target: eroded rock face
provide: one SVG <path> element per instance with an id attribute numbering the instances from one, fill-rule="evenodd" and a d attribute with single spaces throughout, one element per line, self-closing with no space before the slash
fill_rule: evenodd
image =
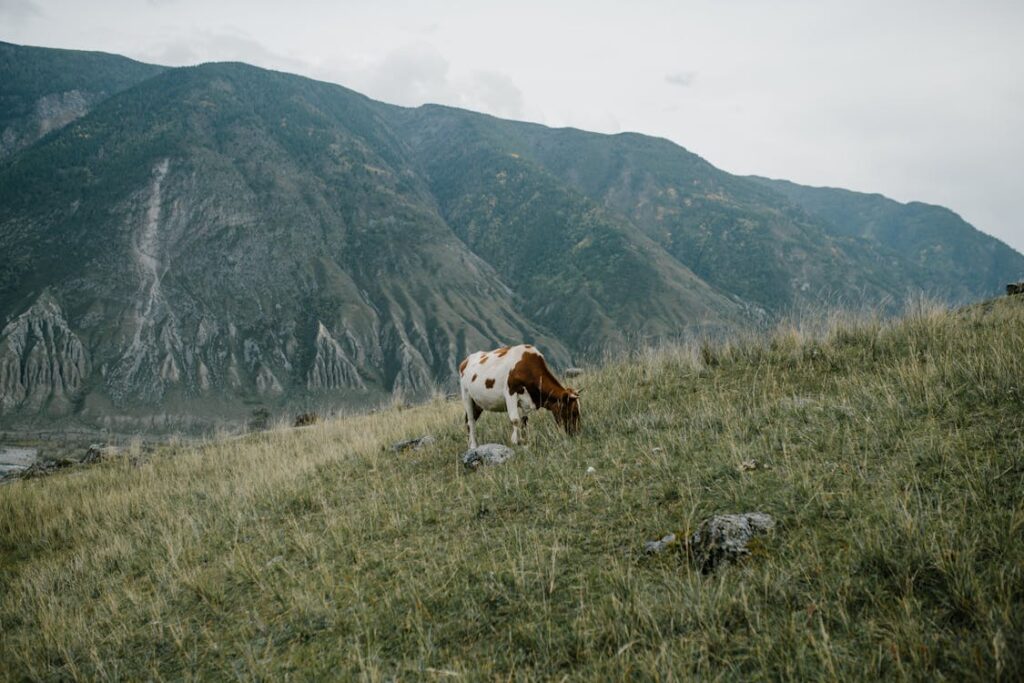
<path id="1" fill-rule="evenodd" d="M 318 328 L 314 344 L 315 356 L 307 377 L 307 388 L 318 390 L 328 390 L 348 388 L 356 388 L 365 389 L 365 385 L 359 374 L 358 370 L 341 345 L 322 322 L 317 321 Z"/>
<path id="2" fill-rule="evenodd" d="M 51 131 L 62 127 L 88 113 L 92 101 L 97 99 L 96 95 L 73 89 L 65 92 L 48 94 L 36 101 L 35 113 L 37 126 L 37 137 L 41 137 Z"/>
<path id="3" fill-rule="evenodd" d="M 0 414 L 16 410 L 39 411 L 45 408 L 50 414 L 61 415 L 70 411 L 72 399 L 82 387 L 90 369 L 88 355 L 83 344 L 70 328 L 59 305 L 49 294 L 44 293 L 29 309 L 9 323 L 0 334 Z"/>
<path id="4" fill-rule="evenodd" d="M 101 94 L 86 92 L 76 89 L 47 94 L 37 99 L 30 114 L 21 120 L 6 126 L 0 135 L 0 159 L 27 147 L 49 132 L 60 128 L 88 113 L 94 103 L 103 98 Z"/>

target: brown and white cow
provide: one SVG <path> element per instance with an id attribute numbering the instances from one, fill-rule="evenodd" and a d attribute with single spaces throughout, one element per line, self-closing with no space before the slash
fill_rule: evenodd
<path id="1" fill-rule="evenodd" d="M 506 412 L 512 424 L 512 445 L 518 444 L 520 426 L 525 430 L 528 412 L 542 408 L 551 411 L 557 423 L 569 434 L 576 434 L 580 428 L 580 415 L 578 393 L 570 387 L 564 387 L 549 370 L 540 351 L 531 345 L 526 344 L 470 354 L 459 366 L 461 394 L 466 415 L 470 448 L 476 448 L 476 422 L 483 411 Z"/>

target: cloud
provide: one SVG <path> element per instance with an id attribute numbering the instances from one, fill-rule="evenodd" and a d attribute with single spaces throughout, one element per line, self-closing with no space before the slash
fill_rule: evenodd
<path id="1" fill-rule="evenodd" d="M 464 106 L 471 109 L 479 109 L 500 117 L 511 118 L 519 118 L 523 116 L 524 108 L 524 100 L 522 92 L 509 77 L 501 73 L 486 71 L 480 71 L 474 73 L 469 80 L 463 93 Z"/>
<path id="2" fill-rule="evenodd" d="M 240 61 L 262 67 L 301 73 L 309 72 L 309 64 L 276 52 L 241 32 L 230 27 L 220 32 L 192 32 L 186 37 L 177 37 L 155 44 L 139 56 L 146 60 L 170 66 L 182 66 L 214 61 Z"/>
<path id="3" fill-rule="evenodd" d="M 397 48 L 378 60 L 355 68 L 327 70 L 321 70 L 328 79 L 337 81 L 354 88 L 373 98 L 405 106 L 417 106 L 427 103 L 439 103 L 485 112 L 496 116 L 514 118 L 523 116 L 525 108 L 523 93 L 511 78 L 499 71 L 475 70 L 464 73 L 454 73 L 448 60 L 432 45 L 422 41 Z"/>
<path id="4" fill-rule="evenodd" d="M 0 16 L 12 23 L 21 23 L 27 20 L 43 16 L 43 13 L 37 3 L 32 0 L 0 0 Z"/>
<path id="5" fill-rule="evenodd" d="M 366 67 L 355 78 L 365 84 L 369 95 L 400 105 L 414 106 L 430 101 L 453 103 L 454 93 L 449 81 L 449 63 L 436 49 L 426 43 L 416 43 L 393 50 L 379 61 Z"/>
<path id="6" fill-rule="evenodd" d="M 666 75 L 664 80 L 668 83 L 675 86 L 684 87 L 689 87 L 693 85 L 697 75 L 695 71 L 678 71 Z"/>

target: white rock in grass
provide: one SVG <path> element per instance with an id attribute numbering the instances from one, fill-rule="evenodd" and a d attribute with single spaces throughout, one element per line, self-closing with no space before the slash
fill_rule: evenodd
<path id="1" fill-rule="evenodd" d="M 670 532 L 659 540 L 646 542 L 644 546 L 644 554 L 656 554 L 662 552 L 669 546 L 676 542 L 676 535 Z"/>
<path id="2" fill-rule="evenodd" d="M 758 512 L 750 513 L 715 515 L 703 521 L 690 540 L 690 551 L 699 568 L 705 573 L 711 571 L 723 561 L 734 561 L 749 554 L 748 543 L 755 535 L 766 534 L 775 528 L 775 521 L 769 514 Z"/>
<path id="3" fill-rule="evenodd" d="M 502 444 L 491 443 L 481 445 L 476 448 L 470 449 L 464 453 L 461 459 L 463 464 L 467 469 L 474 470 L 483 465 L 496 465 L 504 463 L 513 457 L 514 453 L 513 449 Z"/>
<path id="4" fill-rule="evenodd" d="M 592 466 L 588 466 L 586 472 L 588 474 L 593 474 L 596 472 L 596 468 Z"/>

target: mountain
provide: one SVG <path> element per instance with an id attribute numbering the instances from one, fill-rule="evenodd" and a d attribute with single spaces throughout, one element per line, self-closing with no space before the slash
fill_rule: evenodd
<path id="1" fill-rule="evenodd" d="M 0 424 L 29 426 L 57 421 L 118 429 L 208 429 L 264 406 L 276 413 L 373 404 L 395 394 L 412 398 L 450 389 L 458 362 L 466 352 L 514 341 L 534 341 L 557 367 L 607 351 L 692 335 L 715 335 L 763 323 L 804 305 L 897 302 L 913 291 L 937 289 L 955 299 L 991 293 L 999 282 L 1024 274 L 1024 257 L 966 225 L 949 221 L 933 238 L 970 256 L 963 270 L 913 256 L 900 241 L 857 228 L 859 212 L 842 225 L 822 209 L 762 180 L 732 176 L 668 141 L 633 134 L 608 136 L 520 123 L 436 105 L 410 109 L 381 104 L 343 87 L 231 62 L 167 70 L 108 55 L 2 45 L 0 117 L 9 130 L 30 131 L 39 100 L 72 91 L 89 94 L 88 106 L 36 139 L 19 132 L 0 166 Z"/>
<path id="2" fill-rule="evenodd" d="M 423 396 L 456 367 L 465 349 L 505 339 L 533 338 L 557 360 L 568 357 L 563 345 L 518 313 L 512 294 L 488 264 L 466 248 L 437 214 L 429 194 L 400 154 L 399 145 L 362 96 L 335 87 L 231 63 L 169 71 L 98 105 L 93 112 L 17 156 L 0 173 L 0 247 L 7 256 L 0 277 L 0 298 L 21 313 L 4 327 L 5 352 L 0 378 L 8 411 L 80 412 L 86 419 L 126 414 L 130 424 L 143 415 L 200 409 L 242 417 L 248 402 L 302 400 L 329 392 L 351 403 L 367 403 L 393 391 Z M 90 372 L 75 388 L 83 403 L 70 405 L 35 385 L 60 374 L 70 361 L 38 331 L 56 326 L 88 350 Z M 46 183 L 56 174 L 67 182 Z"/>
<path id="3" fill-rule="evenodd" d="M 822 188 L 802 186 L 788 181 L 753 178 L 766 186 L 782 194 L 814 216 L 831 236 L 865 239 L 881 251 L 891 254 L 896 267 L 909 274 L 915 284 L 927 292 L 953 302 L 965 302 L 979 299 L 999 290 L 1009 281 L 1018 279 L 1024 274 L 1022 256 L 997 239 L 979 231 L 947 208 L 918 202 L 901 203 L 877 194 L 868 194 L 835 188 Z"/>
<path id="4" fill-rule="evenodd" d="M 140 63 L 121 56 L 95 52 L 18 46 L 0 41 L 0 74 L 4 75 L 0 88 L 0 160 L 28 146 L 50 131 L 58 129 L 87 113 L 95 104 L 165 70 L 165 67 Z"/>

